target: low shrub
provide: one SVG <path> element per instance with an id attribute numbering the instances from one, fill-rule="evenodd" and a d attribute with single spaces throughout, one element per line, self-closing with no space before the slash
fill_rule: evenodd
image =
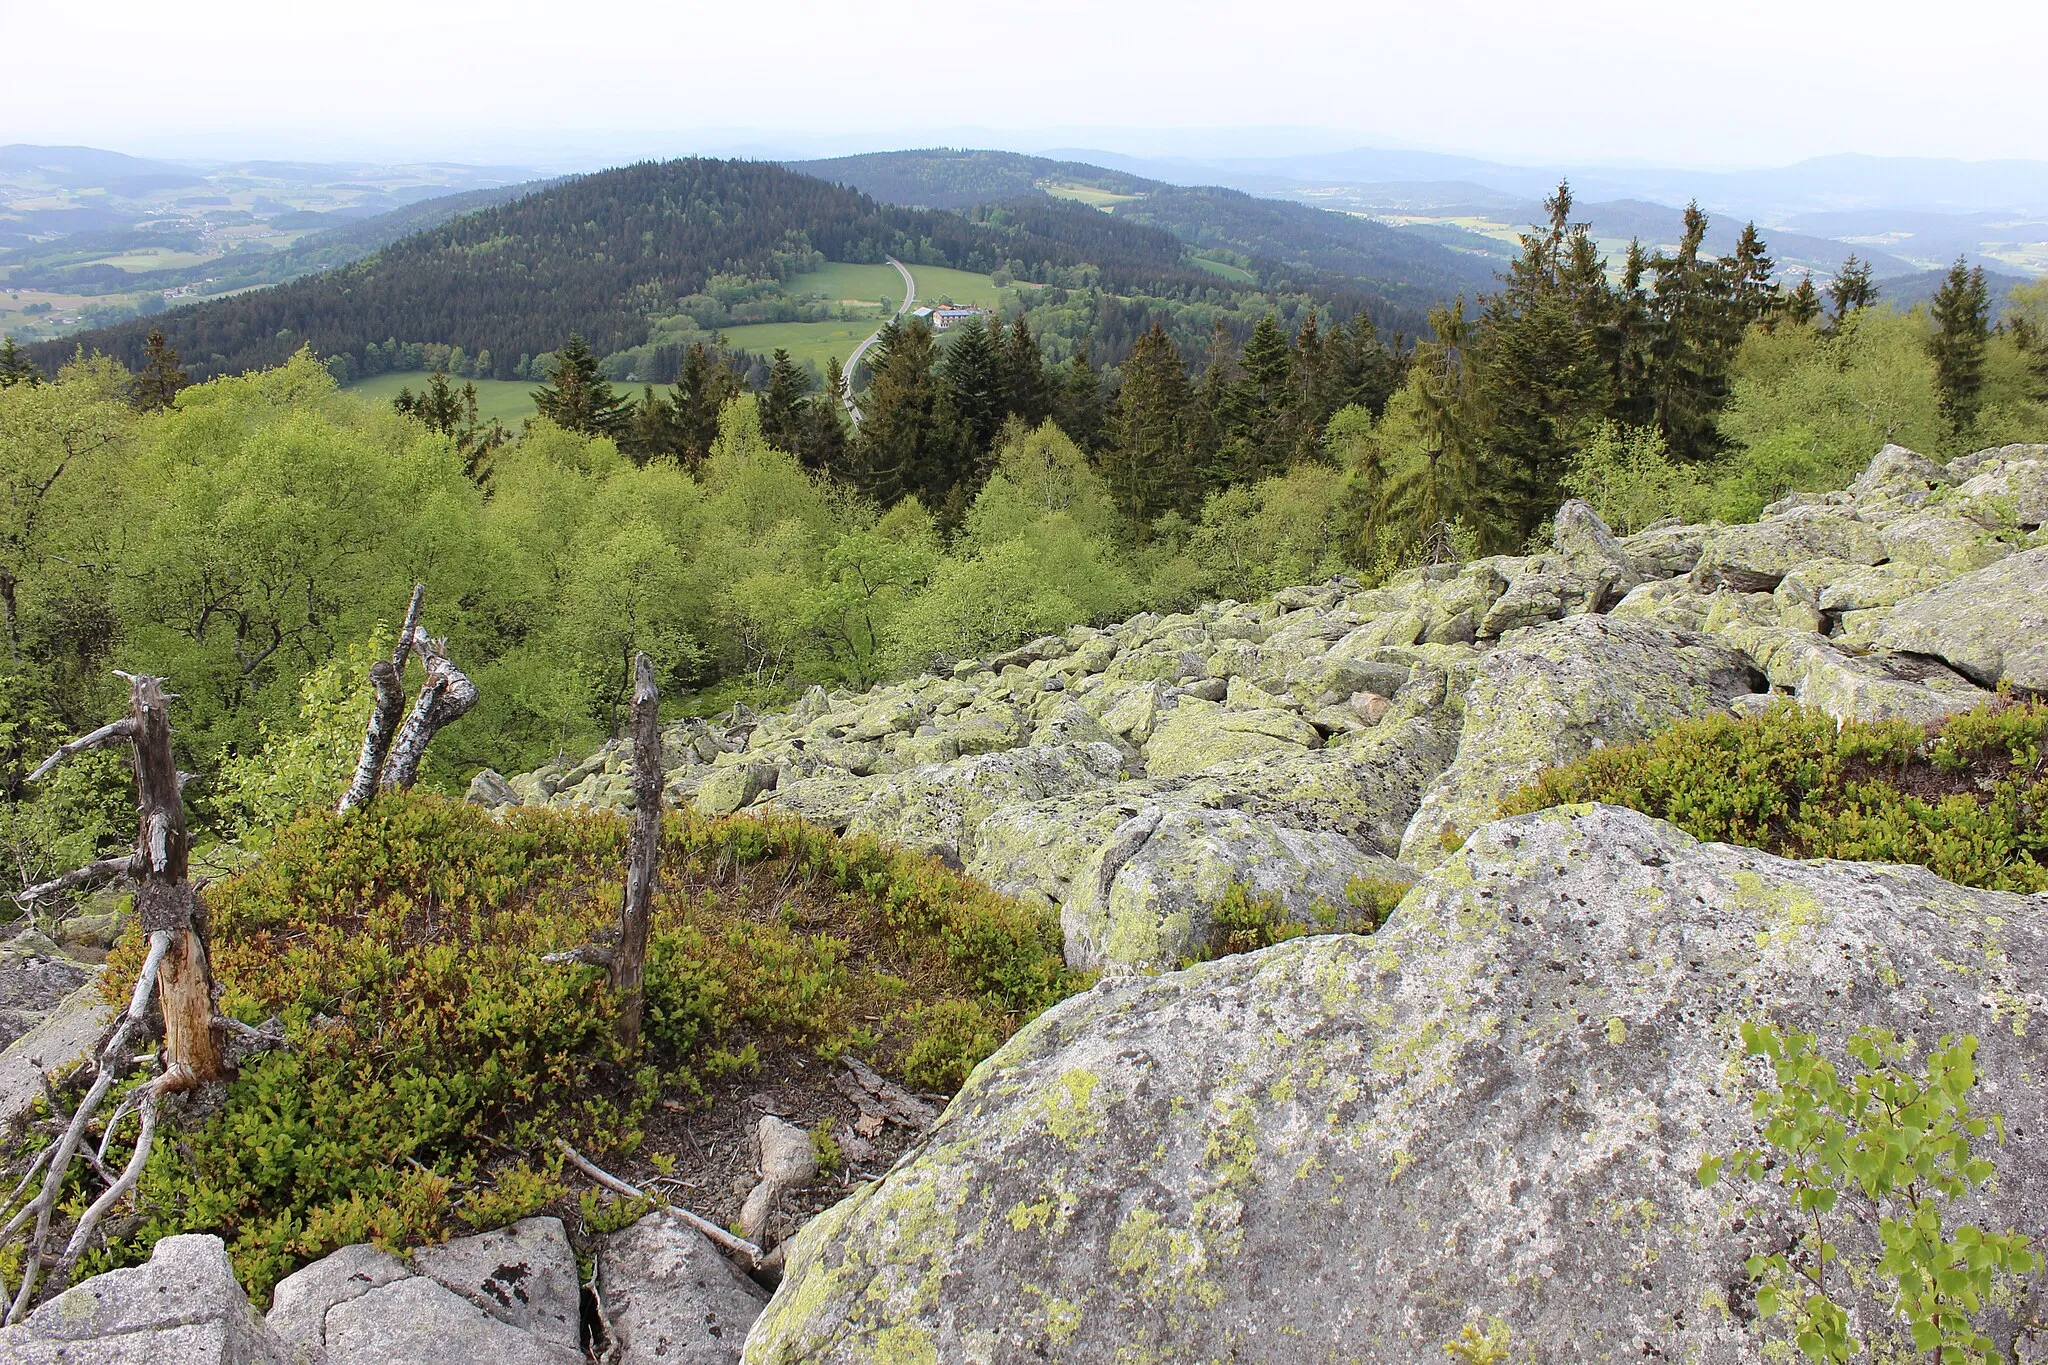
<path id="1" fill-rule="evenodd" d="M 1307 921 L 1293 915 L 1277 895 L 1257 895 L 1241 884 L 1232 885 L 1212 914 L 1210 938 L 1198 960 L 1207 961 L 1234 954 L 1259 950 L 1297 937 L 1321 933 L 1375 933 L 1409 889 L 1410 883 L 1358 876 L 1347 885 L 1344 906 L 1315 903 Z"/>
<path id="2" fill-rule="evenodd" d="M 617 919 L 628 825 L 618 815 L 520 809 L 501 821 L 464 804 L 418 795 L 381 798 L 349 820 L 315 815 L 278 833 L 261 862 L 205 891 L 222 1011 L 246 1023 L 282 1019 L 286 1046 L 250 1059 L 210 1112 L 183 1114 L 175 1140 L 158 1144 L 139 1186 L 136 1215 L 81 1272 L 140 1261 L 160 1236 L 203 1229 L 224 1237 L 244 1284 L 259 1298 L 296 1265 L 354 1240 L 408 1246 L 517 1217 L 563 1196 L 556 1137 L 592 1152 L 632 1152 L 656 1099 L 689 1105 L 709 1081 L 780 1055 L 831 1057 L 854 1048 L 928 1086 L 952 1085 L 1019 1025 L 1081 984 L 1064 967 L 1057 923 L 929 860 L 838 837 L 790 820 L 668 818 L 647 962 L 643 1047 L 628 1053 L 614 1038 L 614 1001 L 599 966 L 545 963 L 542 956 L 598 940 Z M 141 957 L 133 937 L 112 956 L 108 989 L 124 997 Z"/>
<path id="3" fill-rule="evenodd" d="M 1579 801 L 1617 804 L 1672 822 L 1698 838 L 1752 846 L 1786 856 L 1921 864 L 1956 884 L 2027 894 L 2048 888 L 2048 702 L 1991 703 L 1930 728 L 1899 722 L 1840 724 L 1821 713 L 1786 704 L 1754 716 L 1717 715 L 1681 722 L 1644 743 L 1608 748 L 1544 774 L 1505 801 L 1501 814 L 1514 815 Z"/>

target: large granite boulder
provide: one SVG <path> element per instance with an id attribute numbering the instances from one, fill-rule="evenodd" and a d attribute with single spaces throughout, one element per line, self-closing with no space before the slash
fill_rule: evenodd
<path id="1" fill-rule="evenodd" d="M 737 1365 L 747 1332 L 769 1296 L 726 1259 L 704 1236 L 665 1211 L 658 1211 L 605 1238 L 598 1252 L 596 1288 L 619 1349 L 615 1365 Z"/>
<path id="2" fill-rule="evenodd" d="M 304 1365 L 411 1365 L 424 1361 L 487 1361 L 494 1365 L 575 1365 L 583 1360 L 580 1283 L 575 1252 L 559 1219 L 535 1216 L 506 1227 L 419 1250 L 407 1261 L 367 1245 L 347 1246 L 283 1279 L 275 1290 L 268 1326 Z"/>
<path id="3" fill-rule="evenodd" d="M 0 1332 L 0 1365 L 291 1365 L 312 1365 L 314 1358 L 289 1349 L 250 1304 L 233 1273 L 221 1239 L 195 1233 L 158 1240 L 147 1264 L 87 1278 L 39 1307 L 23 1321 Z"/>
<path id="4" fill-rule="evenodd" d="M 2048 693 L 2048 547 L 2016 554 L 1910 598 L 1895 607 L 1876 638 L 1886 648 L 1935 656 L 1984 687 L 2009 686 L 2034 693 Z"/>
<path id="5" fill-rule="evenodd" d="M 922 1146 L 799 1235 L 781 1288 L 748 1337 L 748 1365 L 888 1361 L 1432 1361 L 1468 1324 L 1507 1332 L 1513 1362 L 1765 1361 L 1745 1258 L 1785 1246 L 1795 1230 L 1776 1186 L 1697 1182 L 1701 1159 L 1755 1138 L 1739 1029 L 1745 1019 L 1815 1031 L 1838 1062 L 1852 1030 L 1879 1025 L 1926 1044 L 1946 1033 L 1979 1035 L 1977 1107 L 2005 1116 L 1998 1180 L 1961 1211 L 1992 1226 L 2037 1229 L 2048 1192 L 2047 1091 L 2047 898 L 1962 890 L 1919 869 L 1784 860 L 1744 848 L 1698 843 L 1673 827 L 1618 808 L 1576 807 L 1489 824 L 1406 899 L 1375 937 L 1317 936 L 1151 979 L 1110 979 L 1033 1022 L 975 1071 Z M 1856 1304 L 1878 1359 L 1887 1351 L 1885 1305 L 1870 1296 Z M 1871 1230 L 1846 1217 L 1838 1238 L 1853 1254 L 1870 1250 Z"/>
<path id="6" fill-rule="evenodd" d="M 1724 709 L 1733 698 L 1755 692 L 1759 674 L 1735 648 L 1707 636 L 1610 616 L 1581 616 L 1535 628 L 1506 641 L 1482 662 L 1464 700 L 1462 731 L 1455 760 L 1421 801 L 1402 839 L 1400 861 L 1426 868 L 1443 860 L 1473 828 L 1494 817 L 1503 798 L 1544 770 L 1606 745 L 1641 740 L 1671 721 Z"/>
<path id="7" fill-rule="evenodd" d="M 1300 923 L 1338 922 L 1347 906 L 1347 892 L 1355 878 L 1405 879 L 1391 859 L 1364 851 L 1337 834 L 1290 829 L 1234 809 L 1170 808 L 1148 803 L 1118 823 L 1074 874 L 1060 914 L 1067 962 L 1081 970 L 1166 971 L 1202 954 L 1212 933 L 1214 912 L 1235 884 L 1255 896 L 1274 898 Z"/>

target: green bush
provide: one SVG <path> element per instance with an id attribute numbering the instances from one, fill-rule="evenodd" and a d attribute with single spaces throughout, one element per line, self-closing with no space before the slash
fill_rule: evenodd
<path id="1" fill-rule="evenodd" d="M 243 1282 L 259 1297 L 299 1263 L 353 1240 L 412 1246 L 470 1226 L 495 1225 L 561 1197 L 556 1137 L 593 1152 L 631 1152 L 641 1140 L 640 1123 L 661 1093 L 692 1097 L 704 1082 L 777 1053 L 830 1057 L 854 1047 L 925 1085 L 951 1085 L 1022 1023 L 1079 985 L 1062 963 L 1057 923 L 929 860 L 788 821 L 668 819 L 647 963 L 643 1048 L 629 1054 L 614 1038 L 614 1002 L 598 966 L 545 964 L 542 956 L 590 942 L 616 921 L 628 827 L 619 816 L 522 809 L 501 822 L 474 807 L 422 795 L 380 799 L 348 821 L 316 814 L 278 833 L 260 862 L 206 892 L 222 1011 L 247 1023 L 281 1017 L 287 1045 L 249 1060 L 212 1111 L 185 1117 L 174 1140 L 158 1144 L 138 1188 L 138 1219 L 81 1270 L 138 1262 L 160 1236 L 203 1229 L 224 1237 Z M 108 990 L 125 998 L 141 955 L 133 936 L 113 954 Z"/>
<path id="2" fill-rule="evenodd" d="M 1263 948 L 1298 937 L 1319 933 L 1375 933 L 1409 889 L 1411 883 L 1359 877 L 1348 883 L 1344 906 L 1313 905 L 1309 922 L 1293 916 L 1277 895 L 1257 895 L 1241 884 L 1232 885 L 1212 914 L 1210 937 L 1199 960 L 1204 961 Z"/>
<path id="3" fill-rule="evenodd" d="M 1991 703 L 1930 729 L 1902 722 L 1845 723 L 1787 704 L 1750 718 L 1723 714 L 1680 722 L 1645 743 L 1602 750 L 1547 773 L 1506 800 L 1501 814 L 1515 815 L 1573 802 L 1608 802 L 1671 821 L 1700 839 L 1742 844 L 1795 858 L 1824 857 L 1919 864 L 1958 884 L 2023 893 L 2048 891 L 2048 702 L 2012 704 Z"/>

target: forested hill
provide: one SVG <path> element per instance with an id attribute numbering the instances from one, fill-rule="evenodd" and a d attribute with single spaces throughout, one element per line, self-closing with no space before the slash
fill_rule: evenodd
<path id="1" fill-rule="evenodd" d="M 1045 197 L 975 216 L 878 204 L 862 192 L 768 163 L 690 159 L 637 165 L 574 178 L 395 241 L 374 255 L 322 275 L 43 344 L 30 353 L 51 371 L 81 345 L 139 367 L 148 331 L 160 327 L 195 380 L 280 363 L 305 344 L 319 355 L 350 354 L 390 337 L 436 342 L 491 356 L 489 376 L 514 378 L 519 356 L 552 352 L 571 332 L 580 332 L 599 356 L 646 341 L 651 321 L 718 277 L 777 278 L 813 259 L 877 263 L 885 256 L 985 273 L 1004 268 L 1024 280 L 1088 282 L 1111 292 L 1173 298 L 1250 291 L 1253 277 L 1228 278 L 1193 260 L 1180 240 L 1163 229 Z M 1311 285 L 1346 317 L 1370 301 L 1356 280 Z"/>
<path id="2" fill-rule="evenodd" d="M 1344 280 L 1408 307 L 1424 308 L 1460 293 L 1473 294 L 1494 286 L 1494 261 L 1363 217 L 1253 196 L 1225 188 L 1177 186 L 1095 166 L 997 151 L 935 149 L 884 153 L 793 163 L 791 168 L 857 188 L 883 202 L 939 208 L 959 208 L 998 201 L 1062 201 L 1088 203 L 1115 220 L 1159 226 L 1195 248 L 1219 248 L 1281 266 L 1298 284 L 1307 276 Z"/>

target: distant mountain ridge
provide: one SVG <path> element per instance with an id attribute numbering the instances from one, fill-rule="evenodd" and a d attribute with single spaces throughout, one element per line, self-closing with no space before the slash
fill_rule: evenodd
<path id="1" fill-rule="evenodd" d="M 1485 258 L 1361 217 L 1252 195 L 1230 187 L 1177 185 L 1096 165 L 993 150 L 938 148 L 786 163 L 792 168 L 857 188 L 884 202 L 954 208 L 1018 199 L 1076 198 L 1096 204 L 1107 216 L 1162 228 L 1194 247 L 1238 252 L 1327 277 L 1346 277 L 1413 308 L 1492 286 L 1495 267 Z"/>

